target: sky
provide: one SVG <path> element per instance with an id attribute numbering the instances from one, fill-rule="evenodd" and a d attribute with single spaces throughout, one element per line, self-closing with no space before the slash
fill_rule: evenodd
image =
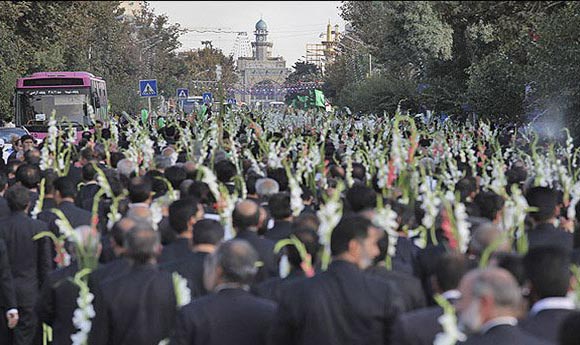
<path id="1" fill-rule="evenodd" d="M 166 14 L 171 23 L 178 23 L 185 28 L 204 29 L 202 28 L 219 29 L 226 31 L 246 31 L 251 42 L 255 40 L 254 32 L 256 22 L 261 18 L 267 23 L 269 32 L 268 41 L 273 42 L 272 56 L 281 56 L 285 58 L 287 67 L 292 67 L 298 59 L 305 60 L 302 56 L 306 55 L 306 43 L 321 43 L 320 35 L 326 32 L 326 26 L 329 20 L 333 26 L 338 23 L 340 33 L 344 30 L 345 21 L 339 15 L 340 1 L 291 1 L 285 2 L 267 1 L 149 1 L 150 5 L 154 9 L 156 14 Z M 183 35 L 180 40 L 183 45 L 179 50 L 188 50 L 202 47 L 201 40 L 211 40 L 213 47 L 221 49 L 226 56 L 232 52 L 237 33 L 205 33 L 191 32 Z"/>

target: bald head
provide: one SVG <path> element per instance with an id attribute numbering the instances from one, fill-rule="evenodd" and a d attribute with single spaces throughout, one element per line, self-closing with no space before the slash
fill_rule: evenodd
<path id="1" fill-rule="evenodd" d="M 137 222 L 142 221 L 147 222 L 151 222 L 152 220 L 152 214 L 151 210 L 147 207 L 143 206 L 140 206 L 136 207 L 131 207 L 127 213 L 127 218 L 129 218 Z"/>
<path id="2" fill-rule="evenodd" d="M 159 233 L 153 230 L 152 225 L 142 222 L 137 222 L 125 236 L 125 246 L 127 249 L 128 256 L 136 262 L 141 264 L 149 262 L 155 259 L 160 252 L 160 242 Z"/>
<path id="3" fill-rule="evenodd" d="M 205 263 L 205 278 L 206 287 L 211 291 L 217 284 L 230 283 L 237 283 L 242 285 L 246 285 L 251 283 L 258 269 L 255 265 L 259 258 L 257 253 L 249 243 L 244 240 L 231 240 L 221 244 L 214 253 L 209 256 Z"/>
<path id="4" fill-rule="evenodd" d="M 251 200 L 243 200 L 236 205 L 232 215 L 233 221 L 233 225 L 238 231 L 243 230 L 251 229 L 255 231 L 258 225 L 260 216 L 259 205 L 255 202 Z"/>

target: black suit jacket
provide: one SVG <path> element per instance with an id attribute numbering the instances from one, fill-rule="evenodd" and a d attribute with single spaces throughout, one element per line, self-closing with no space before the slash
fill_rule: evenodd
<path id="1" fill-rule="evenodd" d="M 530 249 L 541 246 L 558 246 L 572 252 L 573 246 L 573 235 L 570 233 L 557 228 L 552 225 L 553 224 L 543 223 L 544 224 L 539 224 L 534 228 L 527 232 L 528 244 L 528 248 Z"/>
<path id="2" fill-rule="evenodd" d="M 265 233 L 264 237 L 271 240 L 275 243 L 290 236 L 292 232 L 292 223 L 288 221 L 275 221 L 274 226 Z"/>
<path id="3" fill-rule="evenodd" d="M 88 284 L 91 291 L 98 289 L 100 285 L 110 280 L 114 280 L 131 272 L 132 264 L 130 260 L 126 258 L 122 257 L 118 257 L 113 260 L 93 271 L 89 276 L 89 280 Z"/>
<path id="4" fill-rule="evenodd" d="M 69 222 L 73 228 L 83 225 L 91 225 L 91 213 L 83 209 L 78 207 L 73 203 L 68 201 L 64 201 L 55 208 L 62 212 Z M 49 226 L 49 230 L 58 235 L 59 234 L 59 230 L 55 222 L 59 218 L 49 209 L 44 211 L 43 211 L 38 215 L 38 219 L 46 222 Z"/>
<path id="5" fill-rule="evenodd" d="M 170 244 L 164 246 L 161 254 L 157 261 L 161 264 L 176 261 L 182 260 L 192 256 L 193 252 L 191 246 L 191 240 L 184 238 L 178 238 Z"/>
<path id="6" fill-rule="evenodd" d="M 176 240 L 177 236 L 177 235 L 176 231 L 172 228 L 169 222 L 169 218 L 165 216 L 164 216 L 158 225 L 158 230 L 161 235 L 161 242 L 164 246 L 169 244 Z"/>
<path id="7" fill-rule="evenodd" d="M 280 301 L 282 295 L 282 291 L 286 285 L 293 281 L 297 279 L 305 279 L 306 277 L 302 270 L 293 269 L 288 276 L 284 278 L 276 277 L 268 279 L 259 284 L 253 285 L 251 288 L 251 292 L 255 295 L 259 297 L 265 298 L 276 302 Z"/>
<path id="8" fill-rule="evenodd" d="M 35 235 L 43 231 L 47 230 L 46 224 L 41 221 L 31 219 L 23 212 L 16 212 L 7 217 L 0 220 L 0 238 L 5 241 L 8 252 L 9 264 L 11 269 L 18 307 L 34 307 L 37 299 L 40 287 L 45 280 L 52 267 L 52 263 L 50 251 L 50 241 L 47 237 L 34 241 L 32 239 Z"/>
<path id="9" fill-rule="evenodd" d="M 78 192 L 75 199 L 75 204 L 79 207 L 89 211 L 92 209 L 93 200 L 97 192 L 99 191 L 100 187 L 97 183 L 90 183 L 89 184 L 83 185 Z"/>
<path id="10" fill-rule="evenodd" d="M 327 271 L 308 279 L 298 280 L 289 284 L 284 288 L 280 302 L 275 325 L 273 327 L 272 340 L 274 344 L 311 344 L 315 345 L 330 344 L 334 345 L 349 344 L 390 344 L 391 328 L 402 307 L 398 303 L 400 297 L 396 289 L 390 283 L 365 273 L 353 264 L 343 261 L 333 261 Z"/>
<path id="11" fill-rule="evenodd" d="M 102 283 L 97 291 L 95 301 L 95 308 L 96 314 L 89 338 L 89 344 L 126 345 L 156 345 L 164 339 L 168 338 L 174 326 L 177 309 L 176 297 L 171 274 L 157 269 L 156 265 L 135 265 L 128 274 Z"/>
<path id="12" fill-rule="evenodd" d="M 0 196 L 0 218 L 3 218 L 9 216 L 11 212 L 6 200 L 4 197 Z"/>
<path id="13" fill-rule="evenodd" d="M 226 289 L 195 300 L 180 311 L 177 321 L 175 335 L 171 340 L 171 345 L 213 345 L 232 344 L 241 345 L 259 345 L 266 344 L 268 333 L 276 311 L 276 304 L 271 301 L 256 297 L 241 289 Z"/>
<path id="14" fill-rule="evenodd" d="M 442 308 L 438 306 L 433 306 L 408 312 L 400 315 L 393 328 L 393 344 L 402 345 L 432 345 L 435 338 L 436 334 L 442 332 L 442 327 L 437 319 L 443 314 Z"/>
<path id="15" fill-rule="evenodd" d="M 72 344 L 70 336 L 78 331 L 72 321 L 74 312 L 77 308 L 77 304 L 76 300 L 79 295 L 79 288 L 71 280 L 78 271 L 78 265 L 73 263 L 65 268 L 57 270 L 51 273 L 42 287 L 40 297 L 36 306 L 36 311 L 40 321 L 47 324 L 52 327 L 54 336 L 53 341 L 54 345 Z"/>
<path id="16" fill-rule="evenodd" d="M 255 278 L 254 283 L 258 283 L 270 278 L 279 276 L 278 267 L 278 257 L 274 252 L 275 243 L 268 239 L 261 238 L 254 232 L 246 230 L 242 230 L 237 234 L 236 238 L 248 241 L 253 248 L 258 252 L 259 258 L 263 265 L 259 270 Z"/>
<path id="17" fill-rule="evenodd" d="M 393 270 L 389 271 L 382 265 L 370 267 L 367 271 L 371 274 L 391 282 L 398 288 L 404 301 L 404 311 L 408 311 L 425 307 L 426 305 L 426 298 L 420 280 L 409 274 L 404 273 Z"/>
<path id="18" fill-rule="evenodd" d="M 13 308 L 17 307 L 16 295 L 15 293 L 13 280 L 11 270 L 9 264 L 9 260 L 8 251 L 5 242 L 0 238 L 0 309 L 6 311 Z"/>
<path id="19" fill-rule="evenodd" d="M 527 317 L 518 324 L 525 331 L 537 337 L 553 343 L 558 343 L 559 328 L 566 317 L 575 311 L 572 310 L 558 309 L 545 309 L 532 316 Z"/>
<path id="20" fill-rule="evenodd" d="M 472 345 L 546 345 L 551 344 L 526 333 L 517 326 L 503 325 L 498 325 L 483 334 L 476 334 L 468 337 L 468 338 L 465 342 L 459 344 Z"/>
<path id="21" fill-rule="evenodd" d="M 170 272 L 177 272 L 188 281 L 188 285 L 192 293 L 192 297 L 196 297 L 206 295 L 207 291 L 204 286 L 203 282 L 204 262 L 208 253 L 202 252 L 192 252 L 180 260 L 172 261 L 165 263 L 159 265 L 160 269 Z"/>

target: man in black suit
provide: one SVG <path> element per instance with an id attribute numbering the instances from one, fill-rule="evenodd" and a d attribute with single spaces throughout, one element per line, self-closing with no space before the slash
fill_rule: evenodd
<path id="1" fill-rule="evenodd" d="M 557 192 L 552 189 L 545 187 L 533 187 L 526 194 L 526 198 L 530 207 L 534 207 L 538 210 L 529 213 L 535 224 L 534 228 L 527 232 L 528 244 L 529 249 L 540 246 L 558 246 L 571 251 L 573 246 L 573 234 L 553 226 L 560 212 L 560 208 L 558 205 L 558 197 Z"/>
<path id="2" fill-rule="evenodd" d="M 19 313 L 18 315 L 16 296 L 11 272 L 9 262 L 8 254 L 5 242 L 0 238 L 0 316 L 0 344 L 9 344 L 11 341 L 10 332 L 9 330 L 15 327 L 18 322 Z"/>
<path id="3" fill-rule="evenodd" d="M 186 259 L 193 256 L 192 248 L 193 228 L 194 224 L 199 220 L 203 218 L 203 208 L 194 198 L 187 198 L 174 201 L 169 207 L 169 220 L 171 227 L 177 234 L 176 240 L 169 244 L 163 247 L 161 255 L 158 260 L 160 264 Z"/>
<path id="4" fill-rule="evenodd" d="M 563 320 L 574 311 L 575 307 L 573 299 L 566 297 L 570 287 L 570 255 L 558 247 L 537 247 L 531 249 L 525 256 L 523 261 L 530 288 L 530 303 L 532 307 L 528 315 L 520 324 L 524 330 L 538 337 L 554 343 L 558 342 L 558 333 Z"/>
<path id="5" fill-rule="evenodd" d="M 41 178 L 41 171 L 39 167 L 35 165 L 29 164 L 21 164 L 16 171 L 16 181 L 21 185 L 29 190 L 30 198 L 30 203 L 27 213 L 28 211 L 29 216 L 36 204 L 37 200 L 39 196 L 38 192 L 38 188 Z"/>
<path id="6" fill-rule="evenodd" d="M 232 215 L 233 221 L 233 226 L 237 232 L 236 238 L 248 241 L 258 253 L 262 266 L 259 270 L 255 278 L 255 284 L 271 277 L 278 276 L 278 261 L 277 257 L 274 253 L 274 242 L 268 239 L 260 238 L 257 233 L 257 228 L 259 221 L 260 213 L 258 204 L 250 200 L 243 200 L 236 205 Z"/>
<path id="7" fill-rule="evenodd" d="M 97 173 L 95 167 L 97 162 L 94 160 L 88 162 L 81 168 L 82 178 L 82 186 L 78 190 L 76 194 L 76 205 L 81 208 L 90 211 L 92 208 L 94 198 L 100 188 L 96 181 L 96 177 Z"/>
<path id="8" fill-rule="evenodd" d="M 11 212 L 6 200 L 3 195 L 5 191 L 8 186 L 8 178 L 6 174 L 2 171 L 0 171 L 0 218 L 3 218 L 9 216 Z"/>
<path id="9" fill-rule="evenodd" d="M 79 263 L 76 259 L 78 256 L 78 252 L 75 247 L 76 243 L 71 243 L 72 249 L 71 253 L 72 261 L 70 265 L 64 268 L 51 272 L 41 288 L 40 298 L 37 300 L 36 311 L 40 322 L 47 324 L 53 329 L 53 345 L 65 345 L 72 344 L 71 335 L 77 332 L 76 328 L 73 324 L 73 315 L 78 306 L 77 301 L 79 294 L 79 288 L 72 280 L 79 270 Z M 74 229 L 78 232 L 83 248 L 88 251 L 84 255 L 93 255 L 98 258 L 100 248 L 99 236 L 92 233 L 93 231 L 90 226 L 85 225 Z"/>
<path id="10" fill-rule="evenodd" d="M 400 315 L 393 328 L 393 344 L 406 345 L 429 345 L 433 344 L 436 334 L 443 331 L 438 319 L 443 313 L 443 309 L 438 306 L 433 306 L 412 311 Z M 441 294 L 446 300 L 453 304 L 460 297 L 460 293 L 457 289 L 460 281 L 463 276 L 467 271 L 468 267 L 466 258 L 462 255 L 458 254 L 445 254 L 438 259 L 435 271 L 435 277 L 433 285 L 437 293 Z"/>
<path id="11" fill-rule="evenodd" d="M 256 264 L 258 260 L 258 253 L 245 240 L 231 240 L 220 245 L 214 253 L 209 256 L 206 265 L 206 287 L 214 293 L 193 301 L 181 310 L 177 319 L 175 334 L 170 343 L 176 345 L 215 345 L 228 344 L 251 345 L 267 345 L 267 337 L 276 309 L 276 304 L 271 301 L 253 296 L 248 291 L 254 276 L 257 272 Z"/>
<path id="12" fill-rule="evenodd" d="M 75 205 L 76 186 L 74 185 L 74 181 L 68 177 L 59 177 L 53 183 L 55 191 L 55 200 L 57 204 L 56 208 L 62 212 L 70 224 L 72 228 L 76 228 L 82 225 L 91 225 L 91 214 L 90 212 Z M 58 227 L 55 222 L 59 217 L 50 210 L 46 210 L 39 214 L 38 219 L 45 221 L 49 226 L 49 230 L 58 235 L 59 231 Z"/>
<path id="13" fill-rule="evenodd" d="M 215 251 L 216 246 L 222 242 L 224 237 L 224 228 L 218 221 L 210 219 L 203 219 L 196 222 L 193 228 L 193 253 L 180 260 L 173 261 L 160 265 L 160 269 L 172 272 L 177 272 L 187 280 L 193 296 L 201 296 L 208 293 L 203 283 L 204 263 L 206 257 Z"/>
<path id="14" fill-rule="evenodd" d="M 34 340 L 37 324 L 37 318 L 34 309 L 41 285 L 45 280 L 52 267 L 49 242 L 48 238 L 43 238 L 36 240 L 31 239 L 39 233 L 47 230 L 46 224 L 41 221 L 31 219 L 26 213 L 30 204 L 30 193 L 28 189 L 19 185 L 14 185 L 6 191 L 5 196 L 12 213 L 7 217 L 0 220 L 0 238 L 4 240 L 8 249 L 8 257 L 15 288 L 20 320 L 13 332 L 13 344 L 29 344 Z"/>
<path id="15" fill-rule="evenodd" d="M 331 250 L 333 261 L 327 271 L 319 274 L 310 279 L 297 280 L 284 287 L 277 315 L 277 321 L 273 327 L 272 342 L 278 344 L 390 344 L 392 324 L 402 308 L 399 293 L 392 284 L 365 272 L 379 253 L 377 243 L 382 231 L 375 228 L 369 220 L 359 215 L 344 217 L 332 232 L 331 239 Z"/>
<path id="16" fill-rule="evenodd" d="M 465 275 L 460 284 L 459 289 L 461 296 L 456 305 L 460 328 L 467 333 L 467 339 L 463 344 L 470 345 L 512 345 L 516 344 L 527 345 L 539 345 L 548 343 L 525 332 L 518 326 L 516 317 L 519 313 L 519 309 L 521 301 L 521 291 L 514 277 L 504 269 L 498 268 L 482 269 L 474 270 Z"/>
<path id="17" fill-rule="evenodd" d="M 315 273 L 314 266 L 317 262 L 317 258 L 320 248 L 319 237 L 316 231 L 309 228 L 304 227 L 294 229 L 292 234 L 303 244 L 310 262 L 309 267 L 300 255 L 300 253 L 294 245 L 289 245 L 284 247 L 290 266 L 290 273 L 284 278 L 277 277 L 271 278 L 259 284 L 252 286 L 252 292 L 257 296 L 269 299 L 275 301 L 279 301 L 281 297 L 281 291 L 286 284 L 297 279 L 303 279 L 308 277 L 312 277 Z"/>
<path id="18" fill-rule="evenodd" d="M 154 231 L 151 225 L 143 222 L 138 222 L 126 235 L 127 253 L 133 263 L 131 271 L 123 276 L 103 282 L 95 293 L 95 315 L 88 343 L 97 345 L 104 344 L 127 344 L 157 345 L 161 341 L 169 337 L 174 325 L 177 308 L 176 296 L 171 274 L 157 269 L 156 262 L 156 257 L 160 254 L 161 246 L 158 232 Z"/>
<path id="19" fill-rule="evenodd" d="M 290 196 L 286 191 L 272 195 L 268 201 L 268 208 L 274 220 L 274 226 L 265 233 L 264 237 L 276 242 L 289 237 L 292 232 L 292 211 L 290 201 Z"/>

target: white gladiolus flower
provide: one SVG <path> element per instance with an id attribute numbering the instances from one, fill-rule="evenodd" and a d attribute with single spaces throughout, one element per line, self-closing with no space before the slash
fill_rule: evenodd
<path id="1" fill-rule="evenodd" d="M 178 309 L 190 303 L 191 301 L 191 291 L 187 285 L 187 280 L 175 271 L 172 275 L 175 295 L 176 296 L 177 306 Z"/>
<path id="2" fill-rule="evenodd" d="M 397 213 L 391 209 L 390 204 L 385 206 L 377 209 L 373 219 L 373 223 L 384 230 L 389 238 L 388 244 L 387 255 L 391 257 L 394 257 L 396 253 L 396 246 L 399 236 L 397 232 L 399 225 L 397 221 Z"/>
<path id="3" fill-rule="evenodd" d="M 464 203 L 459 202 L 455 204 L 454 214 L 456 230 L 459 235 L 458 242 L 459 247 L 462 253 L 466 253 L 470 240 L 470 224 L 467 220 L 468 217 Z"/>

